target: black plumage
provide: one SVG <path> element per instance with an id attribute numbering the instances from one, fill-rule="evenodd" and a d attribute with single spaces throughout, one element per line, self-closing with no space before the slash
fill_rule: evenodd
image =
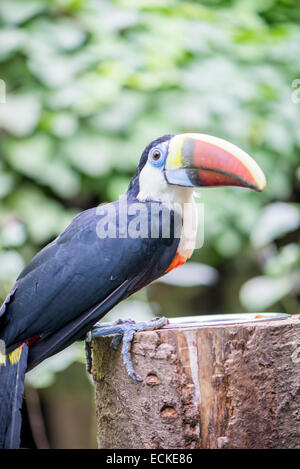
<path id="1" fill-rule="evenodd" d="M 226 141 L 202 134 L 167 135 L 151 142 L 144 151 L 126 194 L 122 199 L 100 207 L 87 210 L 78 215 L 61 235 L 37 254 L 19 276 L 11 292 L 0 309 L 0 338 L 5 344 L 7 354 L 22 346 L 21 352 L 7 358 L 0 353 L 0 395 L 1 399 L 0 446 L 16 446 L 20 424 L 20 404 L 23 392 L 24 373 L 48 357 L 63 349 L 76 340 L 84 339 L 86 334 L 99 319 L 116 304 L 170 270 L 182 264 L 190 257 L 195 245 L 195 233 L 185 236 L 185 227 L 193 222 L 182 210 L 186 202 L 191 203 L 193 187 L 207 186 L 236 185 L 261 191 L 267 186 L 264 174 L 252 158 L 240 149 Z M 129 366 L 129 376 L 135 377 Z M 20 356 L 17 366 L 13 362 Z M 191 182 L 192 173 L 197 176 Z M 153 215 L 153 204 L 157 207 Z M 154 225 L 155 236 L 151 233 Z M 132 338 L 133 331 L 127 336 Z"/>
<path id="2" fill-rule="evenodd" d="M 169 139 L 168 135 L 151 143 L 144 151 L 137 169 L 124 199 L 101 206 L 101 210 L 94 208 L 85 211 L 76 216 L 64 232 L 56 239 L 38 253 L 20 274 L 13 288 L 0 309 L 0 339 L 5 343 L 6 353 L 10 353 L 18 347 L 22 346 L 19 363 L 13 365 L 7 357 L 5 366 L 0 364 L 0 394 L 1 398 L 0 447 L 18 447 L 21 421 L 20 411 L 24 386 L 24 374 L 46 358 L 60 351 L 76 340 L 84 339 L 86 334 L 99 319 L 117 303 L 165 273 L 175 255 L 179 241 L 174 235 L 164 238 L 161 230 L 162 210 L 170 214 L 171 226 L 175 216 L 168 208 L 159 204 L 160 214 L 156 222 L 160 225 L 160 237 L 151 237 L 150 202 L 144 202 L 142 211 L 139 215 L 139 224 L 147 227 L 147 236 L 139 237 L 124 236 L 119 234 L 134 220 L 136 213 L 129 210 L 138 202 L 137 197 L 139 190 L 139 175 L 147 160 L 149 149 L 159 143 Z M 99 237 L 98 227 L 105 217 L 116 237 Z M 126 201 L 126 226 L 121 228 L 124 213 L 124 201 Z"/>
<path id="3" fill-rule="evenodd" d="M 148 211 L 141 216 L 149 217 L 142 222 L 148 226 L 148 238 L 118 237 L 120 201 L 102 206 L 101 216 L 95 207 L 79 214 L 59 237 L 39 252 L 25 268 L 18 278 L 12 295 L 8 298 L 0 322 L 0 338 L 5 341 L 8 353 L 33 337 L 40 337 L 30 347 L 28 367 L 30 367 L 67 346 L 75 340 L 82 339 L 95 322 L 117 303 L 165 273 L 176 253 L 179 238 L 150 237 L 150 202 L 143 202 Z M 151 143 L 145 150 L 141 158 L 139 166 L 131 182 L 126 197 L 128 207 L 137 202 L 138 184 L 138 176 L 145 163 L 150 148 L 170 137 L 166 136 Z M 97 225 L 104 215 L 116 229 L 117 238 L 100 238 L 97 234 Z M 128 225 L 136 215 L 128 215 Z M 166 212 L 168 208 L 160 204 L 160 208 Z"/>
<path id="4" fill-rule="evenodd" d="M 21 412 L 24 388 L 24 379 L 27 366 L 28 350 L 28 346 L 24 343 L 20 359 L 17 363 L 13 364 L 8 363 L 5 365 L 0 366 L 0 448 L 14 449 L 19 447 L 20 443 L 20 434 L 22 421 L 21 418 Z"/>

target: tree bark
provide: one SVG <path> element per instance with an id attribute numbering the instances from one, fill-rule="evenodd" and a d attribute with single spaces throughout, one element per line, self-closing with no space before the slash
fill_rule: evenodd
<path id="1" fill-rule="evenodd" d="M 172 328 L 155 331 L 136 333 L 132 349 L 132 357 L 135 370 L 143 379 L 143 383 L 135 383 L 128 377 L 122 361 L 119 347 L 116 353 L 110 348 L 110 337 L 93 340 L 93 363 L 92 372 L 95 385 L 98 432 L 98 444 L 100 448 L 120 449 L 125 448 L 166 448 L 170 449 L 223 448 L 300 448 L 300 316 L 294 316 L 290 319 L 233 325 Z"/>

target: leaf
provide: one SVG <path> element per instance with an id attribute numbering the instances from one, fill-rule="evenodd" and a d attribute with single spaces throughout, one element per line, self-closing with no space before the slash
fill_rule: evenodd
<path id="1" fill-rule="evenodd" d="M 95 135 L 81 134 L 67 141 L 63 148 L 64 153 L 68 159 L 77 169 L 90 176 L 96 177 L 107 173 L 112 166 L 113 160 L 113 150 L 112 146 L 107 139 L 99 137 Z"/>
<path id="2" fill-rule="evenodd" d="M 294 205 L 282 202 L 276 202 L 265 207 L 262 211 L 260 217 L 255 225 L 251 234 L 251 238 L 252 244 L 256 247 L 261 247 L 288 233 L 298 229 L 300 225 L 300 210 Z"/>
<path id="3" fill-rule="evenodd" d="M 26 374 L 25 383 L 35 388 L 40 389 L 45 388 L 50 386 L 54 383 L 56 378 L 56 374 L 66 369 L 73 363 L 78 361 L 82 361 L 83 349 L 82 343 L 76 342 L 61 352 L 52 357 L 48 358 L 37 367 L 32 370 Z"/>
<path id="4" fill-rule="evenodd" d="M 46 2 L 42 0 L 25 0 L 27 1 L 19 0 L 10 0 L 9 2 L 3 1 L 0 4 L 0 17 L 4 21 L 8 23 L 17 24 L 22 23 L 43 10 L 46 6 Z"/>
<path id="5" fill-rule="evenodd" d="M 31 134 L 38 124 L 41 112 L 41 103 L 36 96 L 28 94 L 20 94 L 12 95 L 10 94 L 6 96 L 6 101 L 5 105 L 1 105 L 0 122 L 0 127 L 10 133 L 18 137 L 22 137 Z"/>
<path id="6" fill-rule="evenodd" d="M 12 191 L 14 184 L 14 178 L 13 174 L 4 172 L 0 172 L 0 199 L 6 196 Z"/>
<path id="7" fill-rule="evenodd" d="M 80 27 L 78 23 L 68 18 L 57 18 L 53 21 L 44 18 L 40 18 L 31 25 L 30 30 L 31 37 L 36 36 L 39 40 L 44 42 L 59 51 L 60 50 L 71 51 L 80 47 L 83 43 L 86 37 L 85 33 Z"/>
<path id="8" fill-rule="evenodd" d="M 290 243 L 282 248 L 278 253 L 274 255 L 269 257 L 266 262 L 264 267 L 264 271 L 267 275 L 274 276 L 279 276 L 287 274 L 296 268 L 300 266 L 300 245 L 294 243 Z"/>
<path id="9" fill-rule="evenodd" d="M 21 48 L 25 41 L 26 36 L 25 32 L 14 28 L 5 28 L 0 31 L 0 61 L 5 60 L 13 53 L 20 48 Z"/>
<path id="10" fill-rule="evenodd" d="M 265 276 L 254 277 L 246 282 L 242 287 L 240 291 L 240 301 L 248 311 L 262 311 L 268 308 L 292 291 L 292 290 L 296 280 L 299 285 L 299 275 L 297 275 L 297 281 L 294 275 L 288 275 L 278 278 L 273 278 Z"/>
<path id="11" fill-rule="evenodd" d="M 64 230 L 76 214 L 78 210 L 64 210 L 62 206 L 55 199 L 47 198 L 40 190 L 35 187 L 29 186 L 25 186 L 20 189 L 15 191 L 10 201 L 11 207 L 18 215 L 26 227 L 29 237 L 29 239 L 38 245 L 41 245 L 49 241 L 54 238 Z"/>
<path id="12" fill-rule="evenodd" d="M 208 286 L 214 285 L 217 281 L 219 277 L 217 270 L 207 265 L 193 262 L 189 262 L 173 270 L 156 281 L 159 282 L 171 285 L 185 287 L 191 287 L 203 285 Z"/>
<path id="13" fill-rule="evenodd" d="M 12 250 L 8 250 L 0 252 L 0 281 L 9 281 L 14 282 L 25 264 L 23 259 L 20 254 L 16 251 Z"/>
<path id="14" fill-rule="evenodd" d="M 21 245 L 25 242 L 26 238 L 26 232 L 23 224 L 17 220 L 11 219 L 10 221 L 6 222 L 0 231 L 0 244 L 5 247 L 13 247 Z"/>
<path id="15" fill-rule="evenodd" d="M 7 158 L 10 162 L 18 171 L 34 179 L 41 184 L 48 185 L 56 193 L 63 197 L 70 197 L 76 195 L 80 189 L 80 181 L 78 176 L 63 160 L 53 157 L 54 151 L 53 142 L 49 137 L 44 134 L 38 134 L 21 141 L 10 141 L 7 146 Z"/>

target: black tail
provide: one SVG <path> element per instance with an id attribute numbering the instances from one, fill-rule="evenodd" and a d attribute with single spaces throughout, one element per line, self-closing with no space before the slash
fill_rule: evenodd
<path id="1" fill-rule="evenodd" d="M 25 344 L 6 357 L 0 354 L 1 355 L 0 372 L 0 448 L 14 449 L 20 447 L 20 436 L 22 419 L 21 418 L 21 412 L 24 389 L 24 379 L 27 366 L 28 346 Z"/>

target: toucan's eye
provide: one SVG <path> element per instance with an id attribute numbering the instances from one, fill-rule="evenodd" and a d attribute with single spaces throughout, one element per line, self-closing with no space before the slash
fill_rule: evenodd
<path id="1" fill-rule="evenodd" d="M 152 159 L 156 162 L 160 160 L 162 156 L 162 154 L 160 150 L 156 148 L 154 148 L 151 153 L 151 155 Z"/>

